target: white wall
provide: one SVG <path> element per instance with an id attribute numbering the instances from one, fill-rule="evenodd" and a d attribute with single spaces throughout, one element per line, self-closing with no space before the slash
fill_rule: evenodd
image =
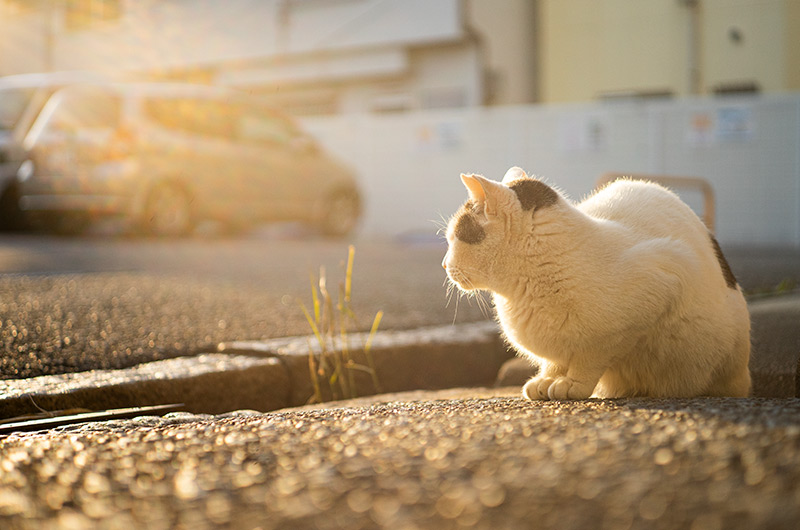
<path id="1" fill-rule="evenodd" d="M 717 236 L 723 244 L 743 244 L 800 246 L 800 94 L 742 99 L 700 99 L 672 102 L 498 107 L 387 115 L 355 115 L 306 119 L 306 128 L 359 171 L 366 199 L 366 213 L 362 229 L 365 234 L 435 234 L 437 222 L 450 215 L 466 199 L 458 174 L 474 171 L 499 180 L 509 166 L 518 165 L 564 190 L 575 200 L 588 194 L 601 174 L 608 171 L 697 176 L 710 180 L 717 198 Z"/>
<path id="2" fill-rule="evenodd" d="M 160 69 L 202 67 L 222 62 L 281 58 L 284 62 L 299 54 L 312 61 L 321 54 L 366 52 L 378 48 L 396 48 L 457 40 L 462 37 L 459 0 L 405 0 L 401 2 L 387 2 L 382 0 L 315 2 L 286 2 L 282 0 L 196 0 L 189 2 L 125 2 L 122 20 L 94 24 L 79 30 L 70 30 L 61 23 L 55 26 L 54 69 L 90 69 L 104 71 Z M 322 58 L 322 74 L 330 72 L 335 80 L 339 72 Z M 250 75 L 274 75 L 268 70 L 255 72 Z M 301 71 L 301 79 L 307 74 Z"/>
<path id="3" fill-rule="evenodd" d="M 42 71 L 49 68 L 52 57 L 46 46 L 47 19 L 35 12 L 27 12 L 17 13 L 8 11 L 9 8 L 0 2 L 0 76 Z"/>

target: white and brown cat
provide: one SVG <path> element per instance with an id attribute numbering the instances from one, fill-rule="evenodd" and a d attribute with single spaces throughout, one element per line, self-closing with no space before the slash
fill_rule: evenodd
<path id="1" fill-rule="evenodd" d="M 573 204 L 552 187 L 525 174 L 520 168 L 511 168 L 500 183 L 475 175 L 460 175 L 470 198 L 447 224 L 448 250 L 443 262 L 450 280 L 463 291 L 491 290 L 499 321 L 507 339 L 521 354 L 540 366 L 538 374 L 523 386 L 523 395 L 530 399 L 581 399 L 590 397 L 659 396 L 747 396 L 749 392 L 750 323 L 746 301 L 717 242 L 693 211 L 672 192 L 651 182 L 618 179 L 579 204 Z"/>

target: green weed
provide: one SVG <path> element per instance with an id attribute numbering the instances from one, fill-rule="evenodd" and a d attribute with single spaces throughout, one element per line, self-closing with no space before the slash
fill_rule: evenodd
<path id="1" fill-rule="evenodd" d="M 312 304 L 310 311 L 300 298 L 297 302 L 311 328 L 316 345 L 309 338 L 309 371 L 314 392 L 308 403 L 319 403 L 329 399 L 350 399 L 358 396 L 356 374 L 360 372 L 369 375 L 375 394 L 382 391 L 371 351 L 371 346 L 384 312 L 379 310 L 375 315 L 368 337 L 360 349 L 362 360 L 356 360 L 356 351 L 351 350 L 351 330 L 358 327 L 357 319 L 352 307 L 352 283 L 355 248 L 349 245 L 344 281 L 339 284 L 335 301 L 328 288 L 325 268 L 321 266 L 318 279 L 313 273 L 309 274 Z"/>
<path id="2" fill-rule="evenodd" d="M 749 289 L 744 291 L 745 296 L 750 299 L 768 298 L 769 297 L 778 296 L 795 292 L 798 288 L 798 282 L 792 278 L 784 278 L 781 282 L 776 285 Z"/>

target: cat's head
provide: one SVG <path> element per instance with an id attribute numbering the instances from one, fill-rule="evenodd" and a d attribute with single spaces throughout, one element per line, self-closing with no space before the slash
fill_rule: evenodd
<path id="1" fill-rule="evenodd" d="M 521 168 L 510 168 L 500 183 L 477 175 L 461 175 L 461 179 L 467 190 L 469 199 L 450 219 L 446 233 L 449 248 L 442 263 L 450 280 L 464 291 L 481 290 L 500 291 L 500 283 L 507 276 L 508 270 L 530 245 L 535 215 L 557 204 L 562 200 L 557 191 L 540 181 L 527 176 Z"/>

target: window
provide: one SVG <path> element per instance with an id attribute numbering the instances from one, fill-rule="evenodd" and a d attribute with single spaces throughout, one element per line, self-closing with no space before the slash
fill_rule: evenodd
<path id="1" fill-rule="evenodd" d="M 12 130 L 16 125 L 32 98 L 35 91 L 32 87 L 22 89 L 12 89 L 0 90 L 0 131 L 7 130 Z"/>
<path id="2" fill-rule="evenodd" d="M 264 108 L 252 107 L 243 112 L 239 122 L 238 135 L 240 139 L 248 142 L 261 143 L 279 143 L 284 144 L 289 142 L 299 135 L 298 131 L 294 128 L 290 122 L 281 116 Z"/>
<path id="3" fill-rule="evenodd" d="M 162 127 L 173 130 L 194 134 L 213 137 L 232 138 L 236 131 L 236 123 L 240 110 L 237 106 L 220 101 L 189 98 L 151 98 L 144 103 L 144 111 L 146 116 Z"/>
<path id="4" fill-rule="evenodd" d="M 120 121 L 121 103 L 118 97 L 103 90 L 88 88 L 68 89 L 61 93 L 58 105 L 49 121 L 49 127 L 54 129 L 78 132 L 83 130 L 115 128 Z"/>
<path id="5" fill-rule="evenodd" d="M 65 25 L 68 30 L 78 30 L 85 29 L 99 23 L 118 20 L 122 14 L 121 0 L 66 0 L 65 5 Z"/>

